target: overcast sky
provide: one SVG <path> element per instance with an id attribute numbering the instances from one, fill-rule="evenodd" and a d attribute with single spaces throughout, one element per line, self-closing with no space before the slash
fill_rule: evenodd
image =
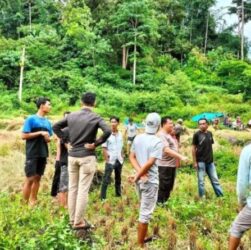
<path id="1" fill-rule="evenodd" d="M 213 12 L 217 13 L 215 14 L 218 15 L 223 15 L 223 18 L 226 22 L 225 27 L 226 27 L 234 23 L 237 23 L 237 15 L 234 14 L 232 15 L 227 14 L 228 10 L 227 9 L 228 6 L 231 6 L 232 0 L 217 0 L 217 4 L 216 5 L 213 9 Z M 245 25 L 245 27 L 244 32 L 246 38 L 247 36 L 250 43 L 251 41 L 251 21 Z M 251 54 L 251 50 L 249 50 L 250 52 Z"/>

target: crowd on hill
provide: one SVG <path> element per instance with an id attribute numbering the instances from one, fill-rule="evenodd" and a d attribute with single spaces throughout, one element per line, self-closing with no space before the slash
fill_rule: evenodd
<path id="1" fill-rule="evenodd" d="M 69 215 L 69 222 L 73 230 L 89 230 L 94 226 L 86 220 L 84 215 L 88 202 L 88 194 L 96 169 L 97 164 L 95 149 L 101 145 L 105 162 L 105 166 L 100 195 L 101 200 L 107 199 L 106 195 L 113 171 L 115 175 L 115 195 L 121 198 L 121 177 L 125 157 L 123 148 L 125 137 L 127 144 L 126 151 L 135 174 L 129 177 L 128 181 L 136 186 L 140 201 L 138 231 L 138 243 L 141 248 L 153 237 L 147 237 L 148 225 L 156 205 L 161 205 L 167 202 L 173 189 L 177 170 L 181 161 L 188 162 L 189 158 L 179 152 L 180 139 L 183 134 L 188 133 L 180 118 L 175 125 L 171 117 L 167 116 L 160 117 L 159 113 L 149 113 L 144 121 L 144 133 L 138 133 L 137 125 L 130 118 L 126 127 L 124 136 L 119 130 L 120 118 L 116 116 L 111 116 L 109 125 L 97 114 L 93 110 L 97 96 L 93 93 L 88 92 L 83 94 L 81 99 L 83 107 L 79 111 L 65 113 L 63 118 L 52 126 L 46 116 L 50 111 L 52 105 L 48 98 L 40 97 L 36 102 L 38 112 L 25 120 L 22 133 L 22 139 L 26 140 L 26 155 L 25 170 L 26 178 L 23 188 L 23 196 L 25 201 L 32 206 L 36 205 L 40 182 L 45 170 L 48 153 L 48 144 L 54 131 L 57 138 L 57 151 L 54 177 L 51 191 L 51 195 L 58 198 L 61 205 L 68 209 Z M 205 187 L 204 179 L 207 174 L 217 197 L 223 197 L 223 191 L 218 178 L 213 158 L 213 146 L 214 141 L 212 132 L 208 131 L 209 121 L 203 117 L 198 120 L 198 130 L 194 133 L 191 148 L 193 165 L 197 172 L 198 184 L 198 194 L 202 201 L 205 197 Z M 251 201 L 250 190 L 251 145 L 244 147 L 240 157 L 237 185 L 238 198 L 241 207 L 240 212 L 230 229 L 229 249 L 237 249 L 243 233 L 251 227 Z M 224 125 L 228 126 L 231 122 L 228 116 L 224 120 Z M 241 119 L 237 117 L 236 124 L 241 128 Z M 102 135 L 98 136 L 98 129 L 102 130 Z"/>

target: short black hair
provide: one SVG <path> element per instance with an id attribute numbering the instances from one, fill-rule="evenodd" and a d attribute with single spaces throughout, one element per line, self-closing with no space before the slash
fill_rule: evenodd
<path id="1" fill-rule="evenodd" d="M 119 123 L 120 122 L 120 118 L 116 116 L 111 116 L 110 119 L 110 121 L 114 119 Z"/>
<path id="2" fill-rule="evenodd" d="M 96 98 L 96 94 L 95 93 L 87 92 L 83 94 L 81 100 L 83 103 L 84 104 L 88 106 L 94 106 Z"/>
<path id="3" fill-rule="evenodd" d="M 133 122 L 133 118 L 129 118 L 128 121 L 129 122 Z"/>
<path id="4" fill-rule="evenodd" d="M 65 111 L 63 115 L 64 117 L 72 112 L 69 111 Z"/>
<path id="5" fill-rule="evenodd" d="M 37 108 L 38 110 L 42 104 L 43 106 L 46 102 L 50 102 L 50 99 L 46 97 L 37 97 L 39 98 L 35 101 Z"/>
<path id="6" fill-rule="evenodd" d="M 201 122 L 199 121 L 205 120 L 208 125 L 209 123 L 209 121 L 205 118 L 201 118 L 198 120 L 198 124 Z"/>
<path id="7" fill-rule="evenodd" d="M 171 120 L 173 119 L 169 116 L 165 116 L 161 118 L 161 127 L 163 127 L 163 125 L 168 121 L 166 120 Z"/>

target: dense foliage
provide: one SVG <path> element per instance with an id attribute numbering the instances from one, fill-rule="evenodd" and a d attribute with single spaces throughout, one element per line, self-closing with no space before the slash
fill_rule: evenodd
<path id="1" fill-rule="evenodd" d="M 58 1 L 52 0 L 25 0 L 11 1 L 5 0 L 1 3 L 0 24 L 0 87 L 2 94 L 0 105 L 5 114 L 25 113 L 34 112 L 33 100 L 40 95 L 50 96 L 54 107 L 53 112 L 57 113 L 71 106 L 77 105 L 81 93 L 87 90 L 95 91 L 98 95 L 99 112 L 108 115 L 114 113 L 122 116 L 135 115 L 143 116 L 148 111 L 168 112 L 176 118 L 181 116 L 187 118 L 200 111 L 221 111 L 230 113 L 234 116 L 241 113 L 246 120 L 250 115 L 244 103 L 239 109 L 236 105 L 249 100 L 251 96 L 251 66 L 249 62 L 238 60 L 240 41 L 239 36 L 233 35 L 230 29 L 218 31 L 217 26 L 218 19 L 209 9 L 215 4 L 214 0 L 188 1 L 154 0 L 97 0 L 93 1 L 81 0 Z M 21 50 L 24 46 L 26 50 L 25 55 L 23 100 L 20 104 L 17 97 L 19 82 Z M 248 14 L 245 21 L 250 20 Z M 248 48 L 246 43 L 245 54 Z M 225 100 L 221 98 L 224 93 Z"/>

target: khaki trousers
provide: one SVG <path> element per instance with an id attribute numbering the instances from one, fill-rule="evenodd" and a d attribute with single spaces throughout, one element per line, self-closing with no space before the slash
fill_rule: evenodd
<path id="1" fill-rule="evenodd" d="M 71 223 L 78 224 L 82 223 L 84 216 L 83 216 L 87 206 L 88 200 L 88 195 L 89 189 L 93 179 L 94 174 L 96 170 L 96 156 L 89 156 L 80 158 L 74 157 L 69 156 L 68 161 L 69 159 L 69 184 L 68 201 L 68 205 L 70 220 Z"/>

